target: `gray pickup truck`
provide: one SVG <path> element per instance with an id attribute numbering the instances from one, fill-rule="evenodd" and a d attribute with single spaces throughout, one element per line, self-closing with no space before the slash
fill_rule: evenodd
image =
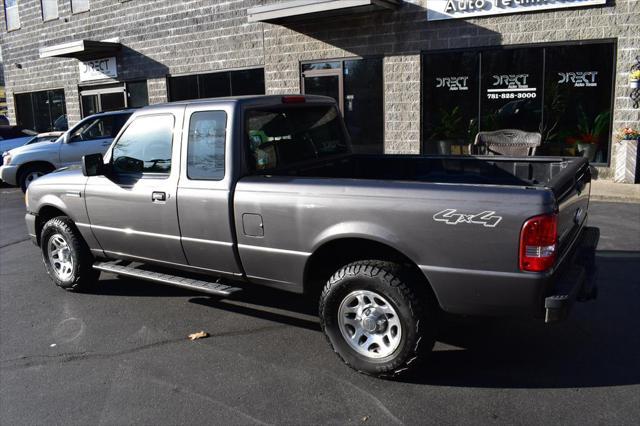
<path id="1" fill-rule="evenodd" d="M 324 97 L 291 95 L 242 97 L 173 103 L 142 108 L 132 115 L 106 153 L 84 156 L 81 170 L 60 170 L 37 180 L 28 188 L 26 221 L 31 239 L 40 246 L 46 270 L 57 285 L 70 291 L 96 284 L 100 271 L 154 281 L 225 297 L 260 286 L 309 295 L 319 302 L 320 323 L 334 351 L 352 368 L 376 376 L 393 376 L 411 368 L 432 350 L 440 311 L 468 315 L 526 315 L 550 322 L 562 319 L 573 301 L 595 298 L 594 257 L 599 231 L 586 225 L 591 176 L 586 159 L 536 158 L 355 155 L 351 152 L 349 136 L 334 101 Z"/>

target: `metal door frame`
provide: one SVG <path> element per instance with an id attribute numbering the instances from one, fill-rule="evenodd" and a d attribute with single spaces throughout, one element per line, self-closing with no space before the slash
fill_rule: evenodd
<path id="1" fill-rule="evenodd" d="M 306 77 L 338 77 L 338 104 L 340 112 L 344 117 L 344 98 L 343 65 L 341 60 L 339 68 L 326 69 L 320 70 L 309 70 L 301 72 L 302 80 L 302 93 L 306 95 L 305 80 Z"/>

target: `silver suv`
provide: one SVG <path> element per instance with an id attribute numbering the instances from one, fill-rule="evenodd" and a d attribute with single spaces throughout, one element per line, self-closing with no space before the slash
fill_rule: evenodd
<path id="1" fill-rule="evenodd" d="M 53 143 L 48 142 L 28 144 L 3 153 L 3 161 L 0 170 L 0 179 L 11 185 L 19 185 L 24 192 L 32 181 L 56 169 L 79 163 L 84 155 L 105 153 L 120 130 L 132 114 L 134 110 L 123 110 L 95 114 L 82 120 Z"/>

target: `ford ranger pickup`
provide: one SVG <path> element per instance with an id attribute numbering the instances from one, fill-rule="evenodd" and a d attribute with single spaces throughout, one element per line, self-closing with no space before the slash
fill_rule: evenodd
<path id="1" fill-rule="evenodd" d="M 74 291 L 96 284 L 101 271 L 192 289 L 225 298 L 261 285 L 310 296 L 318 301 L 321 326 L 335 352 L 352 368 L 374 376 L 393 376 L 411 369 L 430 352 L 435 341 L 439 312 L 468 315 L 530 316 L 550 323 L 564 318 L 573 301 L 596 297 L 594 255 L 599 236 L 598 229 L 587 226 L 591 173 L 586 158 L 472 156 L 362 155 L 352 153 L 349 136 L 334 100 L 325 97 L 292 95 L 208 99 L 151 106 L 135 111 L 104 154 L 85 155 L 81 167 L 59 170 L 33 181 L 27 192 L 27 224 L 30 237 L 41 249 L 46 270 L 57 286 Z"/>

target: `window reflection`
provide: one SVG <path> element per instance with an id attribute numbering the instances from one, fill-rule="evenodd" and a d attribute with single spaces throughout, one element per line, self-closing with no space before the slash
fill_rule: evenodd
<path id="1" fill-rule="evenodd" d="M 454 154 L 467 153 L 465 146 L 473 141 L 477 132 L 504 129 L 515 129 L 541 133 L 542 144 L 535 155 L 584 156 L 597 163 L 606 163 L 609 157 L 611 134 L 612 83 L 615 54 L 612 42 L 583 43 L 579 44 L 556 45 L 516 48 L 477 49 L 458 52 L 428 53 L 423 55 L 423 136 L 425 153 Z"/>

